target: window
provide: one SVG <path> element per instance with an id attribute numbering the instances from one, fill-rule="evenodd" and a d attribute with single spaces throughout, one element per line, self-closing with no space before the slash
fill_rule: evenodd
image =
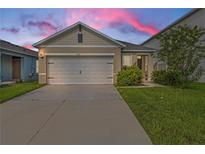
<path id="1" fill-rule="evenodd" d="M 142 56 L 137 56 L 137 65 L 141 70 L 142 68 Z"/>
<path id="2" fill-rule="evenodd" d="M 123 66 L 131 66 L 132 64 L 131 60 L 131 56 L 129 55 L 123 55 L 123 60 L 122 58 L 123 64 Z"/>
<path id="3" fill-rule="evenodd" d="M 78 35 L 78 43 L 83 43 L 83 36 L 81 32 L 79 32 Z"/>

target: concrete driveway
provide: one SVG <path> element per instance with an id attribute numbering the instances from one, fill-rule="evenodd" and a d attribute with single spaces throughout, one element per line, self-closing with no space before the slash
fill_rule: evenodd
<path id="1" fill-rule="evenodd" d="M 151 144 L 151 141 L 125 102 L 121 98 L 113 85 L 49 85 L 31 92 L 0 105 L 0 139 L 1 144 Z"/>

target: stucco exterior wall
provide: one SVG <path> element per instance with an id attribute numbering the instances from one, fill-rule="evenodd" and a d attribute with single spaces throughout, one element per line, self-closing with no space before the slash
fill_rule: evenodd
<path id="1" fill-rule="evenodd" d="M 46 84 L 47 82 L 47 57 L 42 57 L 44 58 L 39 58 L 38 61 L 39 70 L 38 75 L 39 73 L 39 83 L 42 84 Z"/>
<path id="2" fill-rule="evenodd" d="M 114 74 L 113 72 L 114 78 L 114 83 L 116 83 L 117 79 L 117 74 L 121 69 L 122 65 L 121 50 L 120 48 L 117 48 L 113 51 L 115 51 L 114 60 L 114 65 L 113 63 L 114 67 Z"/>
<path id="3" fill-rule="evenodd" d="M 174 26 L 175 27 L 179 25 L 184 25 L 186 24 L 190 26 L 194 26 L 196 25 L 200 27 L 205 28 L 205 9 L 200 9 L 200 10 L 196 12 L 179 23 Z M 152 39 L 146 43 L 145 42 L 144 46 L 156 49 L 159 49 L 160 48 L 160 44 L 158 40 L 155 38 Z M 205 71 L 205 59 L 203 59 L 200 64 Z M 198 81 L 202 82 L 205 82 L 205 72 L 204 72 L 200 80 Z M 205 34 L 203 38 L 202 36 L 202 39 L 204 43 L 205 46 Z M 154 63 L 158 60 L 157 59 L 153 59 Z"/>

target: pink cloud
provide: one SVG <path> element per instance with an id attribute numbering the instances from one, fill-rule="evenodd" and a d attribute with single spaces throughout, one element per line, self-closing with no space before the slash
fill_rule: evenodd
<path id="1" fill-rule="evenodd" d="M 35 48 L 31 45 L 33 44 L 27 43 L 26 43 L 22 45 L 24 48 L 30 49 L 34 49 Z"/>
<path id="2" fill-rule="evenodd" d="M 36 35 L 42 38 L 48 37 L 50 35 L 56 32 L 57 30 L 58 32 L 59 26 L 55 26 L 57 25 L 54 21 L 51 15 L 49 15 L 48 18 L 40 20 L 38 18 L 34 17 L 31 19 L 22 19 L 22 26 L 23 28 L 27 28 L 33 35 Z"/>
<path id="3" fill-rule="evenodd" d="M 41 30 L 46 30 L 49 34 L 54 32 L 57 31 L 58 28 L 51 23 L 47 21 L 30 21 L 26 24 L 29 26 L 36 27 Z"/>
<path id="4" fill-rule="evenodd" d="M 144 24 L 138 19 L 136 15 L 134 15 L 130 12 L 124 9 L 109 9 L 105 8 L 107 9 L 67 9 L 67 12 L 68 16 L 67 21 L 66 21 L 68 25 L 72 24 L 78 21 L 80 21 L 84 22 L 92 27 L 96 29 L 100 29 L 105 28 L 110 26 L 108 25 L 113 23 L 113 22 L 121 24 L 127 24 L 133 27 L 138 31 L 146 33 L 150 35 L 152 35 L 156 34 L 159 30 L 155 27 L 152 25 L 148 25 Z"/>
<path id="5" fill-rule="evenodd" d="M 1 28 L 0 31 L 8 32 L 13 34 L 17 34 L 20 30 L 17 28 L 14 27 L 10 28 Z"/>

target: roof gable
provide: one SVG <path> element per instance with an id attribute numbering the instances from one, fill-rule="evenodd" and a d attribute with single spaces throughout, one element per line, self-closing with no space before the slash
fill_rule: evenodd
<path id="1" fill-rule="evenodd" d="M 66 39 L 65 40 L 70 38 L 70 42 L 68 42 L 72 45 L 75 45 L 77 43 L 76 40 L 76 33 L 78 30 L 78 26 L 81 25 L 84 30 L 82 33 L 85 33 L 87 37 L 91 37 L 91 41 L 92 42 L 88 42 L 88 44 L 93 42 L 92 41 L 93 40 L 100 42 L 100 38 L 102 40 L 101 43 L 104 44 L 108 43 L 108 41 L 111 45 L 114 44 L 118 46 L 124 47 L 126 46 L 122 43 L 100 32 L 96 30 L 81 22 L 78 22 L 74 24 L 65 29 L 62 30 L 40 41 L 32 45 L 35 47 L 40 47 L 42 45 L 48 43 L 46 44 L 52 43 L 60 45 L 66 45 L 62 43 L 63 42 L 62 39 Z M 89 34 L 91 33 L 95 34 L 96 37 L 95 37 Z M 67 34 L 71 35 L 69 37 L 68 35 L 67 38 L 62 38 L 67 36 L 66 35 Z M 86 38 L 85 40 L 87 41 Z M 61 40 L 62 42 L 60 43 Z M 104 39 L 104 43 L 103 41 Z"/>

